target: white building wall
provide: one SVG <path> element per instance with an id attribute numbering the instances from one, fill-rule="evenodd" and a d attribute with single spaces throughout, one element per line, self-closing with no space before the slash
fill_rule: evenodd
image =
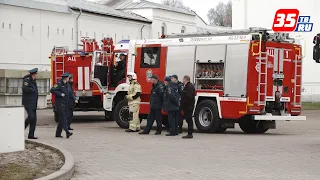
<path id="1" fill-rule="evenodd" d="M 320 71 L 320 64 L 316 64 L 313 60 L 313 36 L 320 32 L 320 26 L 318 25 L 320 22 L 320 12 L 314 7 L 320 7 L 320 0 L 308 0 L 308 2 L 299 0 L 270 0 L 266 1 L 262 0 L 234 0 L 233 3 L 232 24 L 233 22 L 232 29 L 239 29 L 251 27 L 259 27 L 272 28 L 275 13 L 279 9 L 289 9 L 291 8 L 300 10 L 300 15 L 307 15 L 311 16 L 311 20 L 314 24 L 313 28 L 313 32 L 295 33 L 291 33 L 291 37 L 302 36 L 305 41 L 306 47 L 303 42 L 302 45 L 305 50 L 305 57 L 303 60 L 303 87 L 304 91 L 302 92 L 304 100 L 309 100 L 314 99 L 318 101 L 320 98 L 320 80 L 318 75 Z"/>
<path id="2" fill-rule="evenodd" d="M 159 9 L 127 9 L 123 11 L 130 12 L 132 12 L 136 14 L 140 15 L 153 21 L 152 26 L 151 34 L 152 34 L 151 38 L 158 38 L 161 36 L 161 32 L 163 23 L 165 23 L 166 27 L 167 34 L 177 33 L 181 33 L 181 30 L 184 25 L 186 31 L 184 32 L 197 32 L 197 28 L 195 20 L 195 16 L 180 13 Z"/>
<path id="3" fill-rule="evenodd" d="M 27 70 L 36 67 L 43 71 L 47 70 L 50 71 L 50 62 L 49 57 L 52 50 L 53 46 L 68 46 L 70 50 L 75 49 L 76 39 L 76 21 L 77 13 L 73 14 L 61 13 L 11 6 L 0 4 L 0 40 L 1 38 L 0 51 L 1 55 L 0 62 L 0 69 L 20 69 Z M 141 26 L 146 25 L 143 30 L 143 36 L 150 39 L 150 30 L 151 26 L 148 24 L 140 23 L 127 20 L 114 19 L 106 16 L 94 15 L 83 13 L 79 19 L 79 36 L 81 37 L 87 36 L 94 39 L 94 33 L 99 42 L 104 34 L 106 38 L 108 35 L 112 37 L 116 40 L 115 42 L 122 40 L 120 39 L 136 38 L 141 36 Z M 78 42 L 80 45 L 80 37 Z"/>
<path id="4" fill-rule="evenodd" d="M 197 32 L 197 29 L 196 24 L 194 20 L 194 16 L 180 13 L 172 12 L 164 10 L 158 9 L 153 9 L 153 21 L 152 25 L 153 33 L 153 38 L 159 38 L 161 35 L 161 31 L 163 23 L 165 23 L 166 27 L 166 34 L 179 33 L 181 33 L 182 28 L 185 27 L 185 32 Z"/>

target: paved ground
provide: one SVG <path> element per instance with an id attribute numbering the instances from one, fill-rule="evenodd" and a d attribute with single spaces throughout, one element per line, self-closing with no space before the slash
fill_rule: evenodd
<path id="1" fill-rule="evenodd" d="M 191 140 L 182 140 L 181 136 L 175 137 L 157 136 L 152 135 L 144 136 L 125 133 L 123 129 L 118 128 L 115 122 L 106 122 L 102 120 L 103 113 L 77 113 L 75 118 L 77 122 L 73 123 L 74 135 L 69 139 L 54 139 L 55 126 L 50 110 L 37 111 L 39 124 L 35 134 L 41 138 L 39 140 L 67 149 L 75 156 L 77 167 L 73 179 L 112 180 L 128 179 L 151 180 L 163 179 L 168 180 L 183 180 L 187 179 L 202 180 L 255 180 L 259 179 L 264 180 L 318 180 L 320 176 L 320 124 L 319 113 L 315 111 L 305 112 L 309 119 L 304 122 L 282 122 L 277 124 L 277 129 L 262 135 L 244 135 L 238 127 L 223 134 L 194 134 L 195 138 Z"/>

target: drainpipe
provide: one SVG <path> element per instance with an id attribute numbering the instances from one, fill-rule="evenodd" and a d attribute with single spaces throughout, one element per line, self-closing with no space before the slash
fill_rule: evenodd
<path id="1" fill-rule="evenodd" d="M 79 40 L 78 42 L 79 36 L 79 19 L 82 13 L 82 9 L 78 9 L 80 10 L 80 12 L 77 17 L 76 20 L 76 47 L 75 45 L 76 49 L 78 49 L 78 44 Z"/>
<path id="2" fill-rule="evenodd" d="M 145 26 L 144 24 L 141 28 L 141 41 L 143 37 L 143 29 Z"/>

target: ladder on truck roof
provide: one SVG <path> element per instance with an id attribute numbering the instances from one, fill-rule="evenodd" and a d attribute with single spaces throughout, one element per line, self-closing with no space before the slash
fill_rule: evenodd
<path id="1" fill-rule="evenodd" d="M 242 35 L 254 34 L 256 35 L 253 35 L 253 40 L 259 40 L 259 35 L 256 34 L 258 33 L 265 35 L 264 39 L 270 41 L 285 42 L 290 43 L 294 43 L 294 39 L 289 37 L 289 33 L 275 33 L 270 29 L 263 28 L 257 27 L 252 27 L 248 29 L 240 29 L 234 30 L 230 29 L 222 30 L 201 32 L 189 33 L 178 33 L 169 35 L 165 35 L 161 37 L 164 38 L 178 38 L 195 37 L 214 36 L 223 36 L 238 35 Z"/>
<path id="2" fill-rule="evenodd" d="M 56 82 L 58 81 L 58 77 L 59 77 L 65 72 L 64 61 L 65 55 L 67 52 L 67 48 L 65 47 L 54 47 L 53 54 L 54 55 L 55 73 Z M 57 59 L 57 55 L 58 56 L 63 57 Z"/>

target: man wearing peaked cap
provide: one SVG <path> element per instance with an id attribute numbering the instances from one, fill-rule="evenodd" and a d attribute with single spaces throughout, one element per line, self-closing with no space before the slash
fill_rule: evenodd
<path id="1" fill-rule="evenodd" d="M 29 130 L 28 139 L 36 139 L 38 138 L 34 136 L 34 133 L 36 128 L 37 116 L 36 109 L 37 111 L 38 94 L 38 90 L 36 80 L 37 76 L 38 68 L 33 68 L 35 69 L 28 70 L 29 74 L 23 77 L 22 96 L 22 104 L 27 112 L 28 116 L 25 121 L 25 128 L 27 128 L 30 124 Z"/>
<path id="2" fill-rule="evenodd" d="M 163 102 L 164 106 L 164 111 L 167 112 L 168 112 L 169 130 L 169 134 L 166 134 L 166 136 L 174 136 L 178 135 L 178 125 L 179 115 L 180 97 L 178 91 L 178 90 L 174 84 L 171 81 L 170 77 L 165 77 L 164 82 L 166 85 L 166 89 L 164 93 L 164 98 Z"/>
<path id="3" fill-rule="evenodd" d="M 55 105 L 56 111 L 58 115 L 59 120 L 56 131 L 56 135 L 54 135 L 58 138 L 62 138 L 61 133 L 62 133 L 62 129 L 64 129 L 66 133 L 66 137 L 68 138 L 74 134 L 70 132 L 67 124 L 67 116 L 68 106 L 70 98 L 70 91 L 68 88 L 69 84 L 68 86 L 69 77 L 70 73 L 67 72 L 61 75 L 61 77 L 62 77 L 57 84 L 56 84 L 51 88 L 51 92 L 55 97 Z"/>
<path id="4" fill-rule="evenodd" d="M 155 120 L 156 120 L 157 125 L 157 129 L 155 135 L 160 135 L 162 131 L 162 117 L 161 110 L 163 106 L 163 102 L 164 88 L 162 82 L 161 83 L 158 79 L 158 76 L 154 75 L 152 75 L 151 78 L 152 87 L 151 91 L 150 100 L 150 110 L 147 119 L 147 125 L 145 129 L 141 132 L 138 134 L 149 134 L 152 128 L 152 126 Z"/>
<path id="5" fill-rule="evenodd" d="M 69 77 L 68 85 L 68 89 L 70 94 L 68 103 L 67 120 L 67 125 L 69 130 L 73 130 L 70 125 L 71 125 L 72 117 L 73 119 L 73 114 L 75 103 L 78 103 L 78 101 L 74 94 L 73 85 L 73 74 L 70 74 Z"/>
<path id="6" fill-rule="evenodd" d="M 178 76 L 176 75 L 172 75 L 171 78 L 171 80 L 177 88 L 180 96 L 181 97 L 183 91 L 184 85 L 181 81 L 178 80 Z M 178 119 L 179 133 L 180 134 L 182 133 L 183 121 L 183 117 L 181 113 L 179 120 Z M 180 109 L 180 113 L 182 111 L 181 107 Z"/>

